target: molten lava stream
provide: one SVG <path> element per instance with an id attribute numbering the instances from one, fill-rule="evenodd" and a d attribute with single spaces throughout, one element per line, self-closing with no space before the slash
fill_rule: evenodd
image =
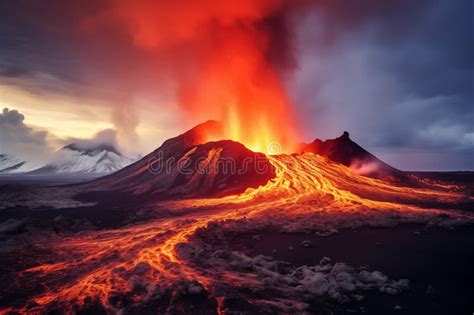
<path id="1" fill-rule="evenodd" d="M 48 257 L 43 264 L 24 270 L 18 274 L 18 290 L 22 290 L 21 283 L 41 285 L 45 288 L 33 298 L 33 302 L 13 310 L 23 313 L 39 313 L 55 309 L 71 314 L 77 308 L 96 300 L 111 313 L 119 312 L 120 308 L 112 302 L 115 296 L 133 292 L 135 283 L 142 283 L 149 291 L 158 286 L 172 288 L 180 281 L 184 279 L 197 281 L 214 296 L 214 285 L 224 283 L 229 286 L 244 286 L 257 281 L 252 275 L 216 269 L 203 269 L 180 258 L 176 250 L 180 243 L 188 243 L 191 236 L 199 229 L 214 221 L 233 220 L 245 218 L 260 222 L 265 220 L 274 224 L 281 224 L 280 218 L 287 224 L 296 224 L 304 228 L 314 223 L 310 217 L 317 213 L 342 216 L 353 213 L 371 220 L 381 213 L 390 211 L 407 216 L 431 216 L 444 212 L 454 218 L 472 220 L 472 216 L 450 211 L 420 208 L 414 205 L 402 204 L 391 201 L 380 201 L 363 198 L 351 191 L 367 191 L 389 199 L 394 196 L 414 201 L 437 199 L 444 202 L 454 202 L 463 196 L 449 192 L 393 186 L 388 183 L 356 175 L 347 167 L 333 163 L 313 153 L 299 155 L 287 155 L 269 156 L 269 160 L 276 169 L 276 176 L 264 186 L 248 190 L 242 194 L 223 198 L 200 199 L 160 202 L 159 206 L 175 212 L 177 216 L 113 230 L 94 231 L 86 235 L 70 237 L 45 244 L 34 244 L 51 250 L 53 257 Z M 133 303 L 147 302 L 151 295 L 133 295 Z M 222 295 L 217 297 L 219 309 L 222 313 Z M 4 309 L 3 314 L 12 309 Z"/>

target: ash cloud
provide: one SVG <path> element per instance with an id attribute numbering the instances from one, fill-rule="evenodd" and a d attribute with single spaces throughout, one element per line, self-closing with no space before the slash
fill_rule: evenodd
<path id="1" fill-rule="evenodd" d="M 117 138 L 118 138 L 116 129 L 105 129 L 100 131 L 93 135 L 90 139 L 78 138 L 69 138 L 63 141 L 63 144 L 66 145 L 73 143 L 79 148 L 84 150 L 93 149 L 99 146 L 107 145 L 117 149 L 119 148 Z"/>

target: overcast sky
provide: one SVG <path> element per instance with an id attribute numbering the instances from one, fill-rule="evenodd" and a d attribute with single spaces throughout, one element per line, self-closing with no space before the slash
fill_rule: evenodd
<path id="1" fill-rule="evenodd" d="M 391 164 L 402 169 L 439 170 L 474 170 L 474 24 L 474 0 L 445 1 L 427 0 L 411 1 L 337 0 L 333 1 L 317 1 L 303 10 L 284 13 L 285 27 L 281 37 L 284 42 L 276 42 L 275 51 L 281 50 L 282 44 L 291 54 L 291 65 L 283 69 L 281 76 L 300 129 L 301 140 L 310 141 L 316 138 L 333 138 L 348 130 L 353 140 Z M 146 153 L 157 147 L 166 139 L 191 127 L 202 118 L 183 120 L 176 98 L 176 82 L 172 78 L 168 59 L 137 45 L 125 28 L 112 23 L 96 23 L 108 18 L 113 1 L 90 1 L 73 4 L 67 0 L 0 1 L 0 152 L 36 155 L 41 149 L 51 150 L 68 139 L 91 138 L 102 130 L 116 130 L 119 143 L 124 150 L 136 153 Z M 174 49 L 173 54 L 192 54 L 184 49 Z"/>

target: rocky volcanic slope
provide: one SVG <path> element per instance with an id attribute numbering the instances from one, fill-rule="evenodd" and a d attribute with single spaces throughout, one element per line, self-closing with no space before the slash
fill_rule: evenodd
<path id="1" fill-rule="evenodd" d="M 83 186 L 86 190 L 105 191 L 122 191 L 157 198 L 184 197 L 219 195 L 225 195 L 243 192 L 247 187 L 256 187 L 264 184 L 270 179 L 274 177 L 274 169 L 264 154 L 252 152 L 241 144 L 230 140 L 225 140 L 205 142 L 210 139 L 220 139 L 221 125 L 215 121 L 208 121 L 179 136 L 165 141 L 162 146 L 139 161 L 111 175 L 96 180 Z"/>
<path id="2" fill-rule="evenodd" d="M 340 137 L 323 141 L 319 139 L 316 139 L 312 142 L 308 144 L 301 144 L 299 151 L 302 152 L 311 152 L 326 157 L 335 162 L 340 163 L 353 169 L 359 174 L 375 178 L 376 178 L 409 182 L 405 173 L 385 163 L 350 139 L 349 134 L 346 130 Z"/>

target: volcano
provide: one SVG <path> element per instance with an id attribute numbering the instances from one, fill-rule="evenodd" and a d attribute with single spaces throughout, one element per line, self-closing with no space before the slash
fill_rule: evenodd
<path id="1" fill-rule="evenodd" d="M 407 180 L 405 174 L 401 171 L 387 164 L 372 154 L 350 139 L 349 132 L 345 131 L 340 137 L 323 141 L 319 139 L 316 139 L 312 142 L 308 144 L 302 144 L 300 147 L 299 152 L 311 152 L 326 157 L 331 160 L 349 167 L 353 169 L 359 174 L 365 175 L 370 177 L 391 180 Z"/>
<path id="2" fill-rule="evenodd" d="M 219 138 L 222 133 L 222 125 L 216 121 L 207 121 L 176 137 L 165 141 L 162 146 L 138 161 L 109 176 L 104 177 L 86 185 L 87 189 L 129 192 L 135 195 L 146 195 L 150 198 L 161 198 L 207 196 L 211 195 L 220 196 L 239 193 L 250 187 L 257 187 L 264 184 L 273 177 L 275 170 L 264 154 L 251 151 L 241 144 L 232 140 L 207 141 Z"/>
<path id="3" fill-rule="evenodd" d="M 244 144 L 224 138 L 222 125 L 215 121 L 207 121 L 176 137 L 167 140 L 150 154 L 112 174 L 85 183 L 51 187 L 5 188 L 0 195 L 0 207 L 15 215 L 0 226 L 0 251 L 5 254 L 0 262 L 4 271 L 5 285 L 0 292 L 0 312 L 5 313 L 97 313 L 232 314 L 278 314 L 285 313 L 308 314 L 333 313 L 348 305 L 358 305 L 372 291 L 393 297 L 411 289 L 411 281 L 396 274 L 386 274 L 362 265 L 357 259 L 338 256 L 335 261 L 322 254 L 323 239 L 350 232 L 351 247 L 357 248 L 358 231 L 368 227 L 387 228 L 409 223 L 411 236 L 420 235 L 433 227 L 453 230 L 473 223 L 472 207 L 474 203 L 471 184 L 412 176 L 389 166 L 352 141 L 346 132 L 340 138 L 303 145 L 297 153 L 272 155 L 251 151 Z M 355 162 L 377 164 L 376 171 L 365 176 L 354 166 Z M 397 180 L 398 173 L 408 177 L 420 185 L 402 185 Z M 348 248 L 346 242 L 330 246 L 335 249 Z M 415 252 L 430 252 L 425 248 L 415 248 Z M 471 303 L 457 296 L 464 305 Z M 28 217 L 21 218 L 23 208 Z"/>
<path id="4" fill-rule="evenodd" d="M 138 161 L 110 175 L 84 185 L 84 189 L 100 192 L 124 192 L 141 198 L 160 199 L 220 196 L 243 193 L 246 189 L 263 186 L 276 176 L 275 166 L 271 163 L 267 155 L 252 151 L 239 142 L 228 140 L 219 140 L 223 135 L 224 128 L 220 122 L 210 120 L 203 123 L 176 137 L 166 141 L 158 148 Z M 368 165 L 373 167 L 370 172 L 362 174 L 375 178 L 383 178 L 390 180 L 405 178 L 404 173 L 383 162 L 351 140 L 345 131 L 341 137 L 324 141 L 317 139 L 313 143 L 301 145 L 299 152 L 293 154 L 302 156 L 306 153 L 312 153 L 325 158 L 335 163 L 350 167 Z M 357 168 L 354 173 L 359 173 Z"/>

